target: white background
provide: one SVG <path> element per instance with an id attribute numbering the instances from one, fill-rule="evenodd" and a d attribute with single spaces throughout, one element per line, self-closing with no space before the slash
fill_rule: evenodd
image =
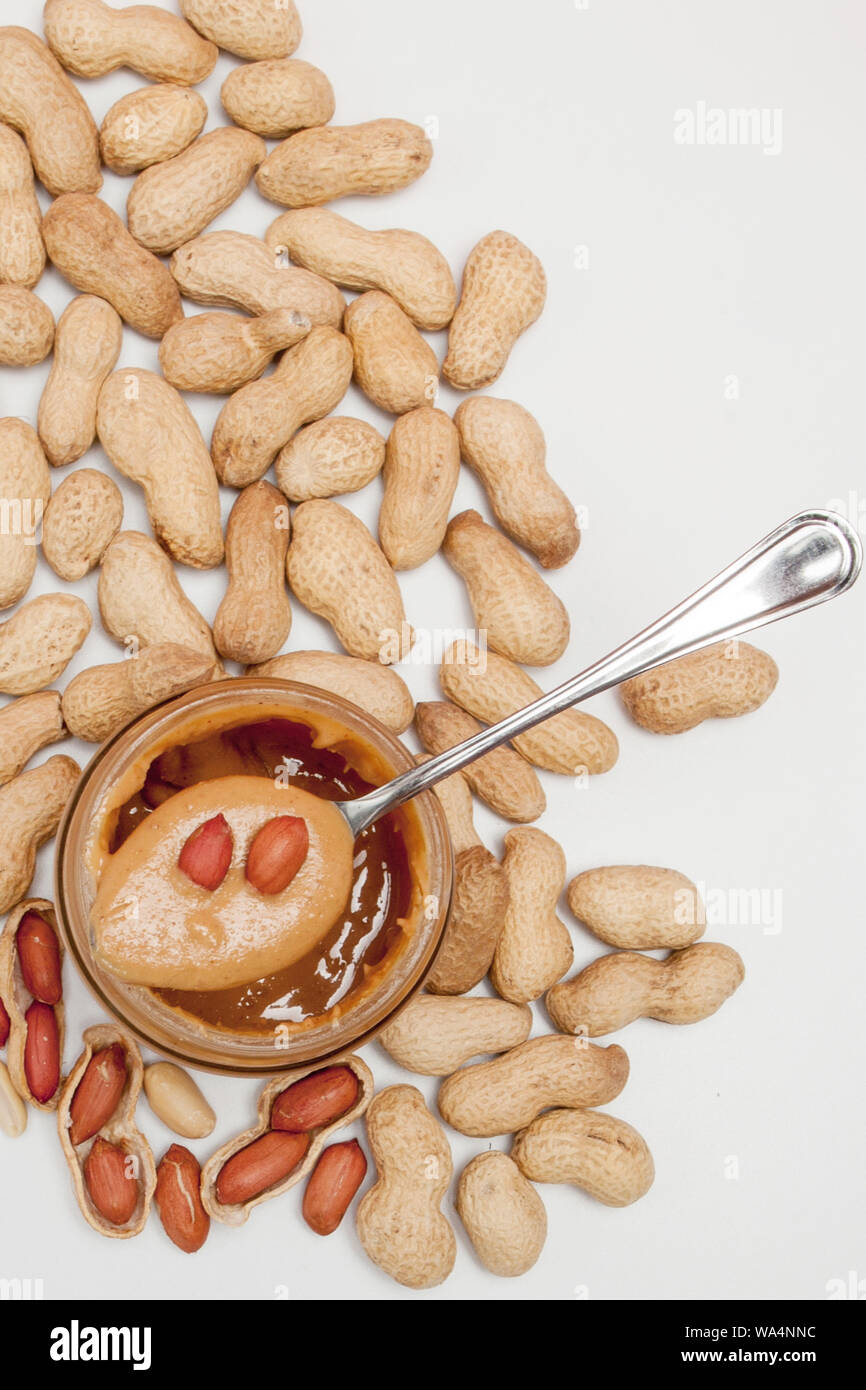
<path id="1" fill-rule="evenodd" d="M 389 115 L 439 123 L 432 168 L 417 185 L 390 198 L 346 201 L 338 209 L 372 227 L 406 226 L 427 232 L 459 271 L 472 244 L 495 226 L 513 231 L 542 257 L 550 282 L 545 316 L 519 343 L 494 393 L 520 400 L 546 429 L 551 467 L 589 518 L 576 560 L 551 578 L 573 614 L 572 644 L 545 681 L 565 679 L 671 605 L 796 509 L 835 502 L 862 524 L 866 509 L 863 440 L 864 329 L 863 56 L 866 22 L 857 0 L 731 0 L 725 6 L 692 0 L 538 0 L 440 0 L 434 7 L 390 0 L 306 0 L 301 55 L 332 77 L 339 124 Z M 613 692 L 592 704 L 622 740 L 619 765 L 587 790 L 545 774 L 549 808 L 540 824 L 564 843 L 570 875 L 596 864 L 642 862 L 677 867 L 712 890 L 781 893 L 781 923 L 717 924 L 706 934 L 736 946 L 748 966 L 745 986 L 713 1019 L 683 1030 L 644 1020 L 617 1037 L 631 1055 L 631 1080 L 611 1110 L 641 1129 L 656 1157 L 656 1186 L 629 1210 L 608 1210 L 571 1188 L 543 1188 L 551 1229 L 541 1260 L 523 1280 L 498 1281 L 478 1264 L 455 1215 L 460 1253 L 450 1281 L 425 1295 L 400 1289 L 365 1258 L 350 1219 L 327 1241 L 303 1226 L 299 1190 L 258 1210 L 240 1232 L 215 1225 L 205 1251 L 190 1259 L 167 1243 L 155 1214 L 142 1236 L 128 1243 L 101 1239 L 80 1218 L 50 1117 L 33 1113 L 26 1137 L 2 1143 L 0 1276 L 42 1278 L 46 1297 L 468 1299 L 825 1298 L 832 1280 L 866 1279 L 863 1219 L 863 627 L 866 581 L 851 596 L 758 636 L 782 668 L 778 690 L 758 714 L 666 739 L 632 727 Z M 683 147 L 673 141 L 674 112 L 698 104 L 782 108 L 782 149 Z M 460 582 L 439 557 L 402 579 L 409 619 L 420 627 L 467 626 L 472 619 Z M 252 1120 L 257 1083 L 202 1078 L 220 1119 L 214 1137 L 195 1146 L 201 1158 Z M 0 411 L 33 421 L 48 366 L 0 373 Z M 68 1065 L 99 1010 L 67 968 Z M 251 190 L 215 224 L 261 234 L 279 210 Z M 96 117 L 142 80 L 125 71 L 83 86 Z M 211 620 L 223 592 L 224 574 L 181 574 L 185 587 Z M 94 632 L 66 675 L 120 655 L 96 620 Z M 328 630 L 296 605 L 292 647 L 334 645 Z M 127 329 L 121 365 L 155 367 L 157 346 Z M 217 92 L 235 60 L 224 54 L 204 87 L 212 126 L 224 120 Z M 41 32 L 41 4 L 5 0 L 2 17 Z M 365 1050 L 380 1086 L 408 1078 L 374 1045 Z M 71 291 L 50 271 L 37 289 L 59 314 Z M 142 1102 L 139 1117 L 159 1157 L 171 1139 Z M 437 695 L 435 670 L 405 672 L 417 699 Z M 599 954 L 599 944 L 573 923 L 577 967 Z M 486 1144 L 451 1134 L 456 1172 Z M 126 526 L 147 528 L 140 496 L 125 484 Z M 379 481 L 350 503 L 375 528 Z M 462 479 L 454 509 L 485 504 L 468 472 Z M 106 174 L 105 197 L 121 212 L 130 183 Z M 352 390 L 340 410 L 389 425 Z M 481 811 L 478 825 L 497 850 L 505 825 Z M 208 438 L 219 400 L 192 401 Z M 36 889 L 50 893 L 51 848 L 41 854 Z M 42 562 L 33 594 L 59 585 Z M 96 611 L 94 575 L 77 588 Z M 439 404 L 452 411 L 458 396 L 443 389 Z M 109 467 L 97 448 L 82 463 Z M 432 1104 L 437 1083 L 416 1079 Z M 535 1033 L 550 1027 L 539 1009 Z"/>

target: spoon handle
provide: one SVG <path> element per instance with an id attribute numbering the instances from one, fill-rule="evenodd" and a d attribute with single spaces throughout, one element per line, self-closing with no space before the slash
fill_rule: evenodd
<path id="1" fill-rule="evenodd" d="M 846 591 L 859 575 L 863 548 L 855 529 L 842 517 L 829 511 L 815 510 L 798 514 L 785 522 L 680 604 L 600 660 L 524 708 L 353 802 L 341 803 L 356 835 L 389 809 L 405 801 L 546 718 L 641 673 L 702 648 L 804 610 Z"/>

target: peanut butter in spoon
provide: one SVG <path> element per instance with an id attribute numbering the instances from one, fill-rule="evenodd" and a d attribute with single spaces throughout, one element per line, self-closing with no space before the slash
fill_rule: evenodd
<path id="1" fill-rule="evenodd" d="M 280 786 L 267 777 L 235 775 L 210 779 L 178 792 L 150 814 L 103 864 L 91 918 L 96 954 L 105 968 L 130 984 L 198 991 L 226 989 L 283 970 L 308 953 L 333 925 L 346 904 L 352 884 L 353 840 L 346 822 L 334 805 L 293 785 Z M 246 880 L 244 869 L 250 844 L 263 825 L 277 816 L 298 816 L 306 822 L 309 838 L 308 854 L 286 889 L 270 896 L 260 893 Z M 194 830 L 220 812 L 230 825 L 234 843 L 231 865 L 221 885 L 212 892 L 193 883 L 177 866 L 181 850 Z"/>

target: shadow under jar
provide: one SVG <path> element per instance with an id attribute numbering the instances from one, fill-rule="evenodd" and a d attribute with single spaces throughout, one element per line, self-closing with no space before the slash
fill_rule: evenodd
<path id="1" fill-rule="evenodd" d="M 452 856 L 444 816 L 436 796 L 429 791 L 383 817 L 355 840 L 351 889 L 344 909 L 308 952 L 283 968 L 218 989 L 130 984 L 108 969 L 95 950 L 92 912 L 106 864 L 161 805 L 190 788 L 222 777 L 260 777 L 331 800 L 354 798 L 414 765 L 414 758 L 398 739 L 365 712 L 337 696 L 296 683 L 241 677 L 202 687 L 146 714 L 103 746 L 85 771 L 59 831 L 56 864 L 57 919 L 69 951 L 98 1000 L 146 1044 L 184 1063 L 230 1073 L 265 1073 L 312 1061 L 323 1061 L 372 1037 L 420 984 L 433 959 L 446 923 L 452 884 Z M 160 923 L 150 920 L 142 928 L 158 933 Z M 251 904 L 250 926 L 255 933 L 255 903 Z M 215 785 L 214 812 L 221 810 Z"/>

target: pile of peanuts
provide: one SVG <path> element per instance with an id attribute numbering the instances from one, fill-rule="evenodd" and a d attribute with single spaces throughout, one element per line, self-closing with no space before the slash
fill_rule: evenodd
<path id="1" fill-rule="evenodd" d="M 224 674 L 227 660 L 260 675 L 308 682 L 355 701 L 400 735 L 413 726 L 426 755 L 438 753 L 534 700 L 542 690 L 527 669 L 557 662 L 569 644 L 569 615 L 541 572 L 570 563 L 581 541 L 574 507 L 548 471 L 542 427 L 517 401 L 471 393 L 451 416 L 435 404 L 440 377 L 460 393 L 489 388 L 545 305 L 546 277 L 538 257 L 512 233 L 492 229 L 468 254 L 459 291 L 446 257 L 417 230 L 367 230 L 326 205 L 346 196 L 395 193 L 425 173 L 434 151 L 423 129 L 400 118 L 334 126 L 335 96 L 326 74 L 294 54 L 303 31 L 293 0 L 181 0 L 182 17 L 149 5 L 115 9 L 97 0 L 46 0 L 43 38 L 18 27 L 0 28 L 0 368 L 26 368 L 54 354 L 35 420 L 0 419 L 0 504 L 22 520 L 0 533 L 0 609 L 17 608 L 0 630 L 0 794 L 0 911 L 8 914 L 0 942 L 0 1126 L 20 1135 L 28 1106 L 55 1111 L 76 1197 L 88 1222 L 106 1237 L 136 1236 L 155 1201 L 168 1236 L 185 1252 L 202 1248 L 212 1218 L 230 1227 L 307 1176 L 303 1215 L 319 1235 L 334 1231 L 363 1183 L 368 1162 L 356 1139 L 325 1147 L 329 1135 L 364 1115 L 377 1177 L 357 1206 L 357 1233 L 368 1256 L 397 1281 L 416 1290 L 441 1284 L 456 1262 L 455 1229 L 440 1208 L 453 1173 L 446 1127 L 484 1140 L 513 1134 L 511 1153 L 485 1148 L 460 1174 L 455 1206 L 482 1265 L 502 1277 L 527 1272 L 543 1248 L 547 1215 L 536 1184 L 569 1182 L 608 1206 L 625 1206 L 647 1193 L 655 1170 L 646 1141 L 624 1120 L 597 1109 L 620 1095 L 630 1067 L 622 1046 L 592 1043 L 642 1017 L 683 1025 L 711 1016 L 743 981 L 743 962 L 729 946 L 701 941 L 705 917 L 696 886 L 676 870 L 643 866 L 590 867 L 567 884 L 568 908 L 610 950 L 571 978 L 574 944 L 556 909 L 567 878 L 563 848 L 533 823 L 546 807 L 539 773 L 601 775 L 618 761 L 618 740 L 600 719 L 577 709 L 557 715 L 439 785 L 457 861 L 452 913 L 426 987 L 381 1034 L 381 1046 L 408 1072 L 441 1078 L 437 1119 L 411 1084 L 380 1091 L 360 1057 L 288 1073 L 264 1086 L 256 1124 L 201 1164 L 189 1148 L 174 1143 L 157 1165 L 135 1118 L 140 1091 L 179 1137 L 205 1139 L 215 1117 L 191 1077 L 164 1061 L 145 1068 L 133 1037 L 111 1022 L 86 1030 L 78 1062 L 63 1076 L 62 952 L 51 902 L 29 898 L 37 849 L 53 836 L 81 769 L 63 754 L 28 770 L 33 755 L 69 736 L 98 743 L 156 704 Z M 667 735 L 759 708 L 775 688 L 777 669 L 766 654 L 742 642 L 711 648 L 626 683 L 624 708 L 642 728 Z M 442 554 L 464 582 L 485 658 L 465 639 L 452 644 L 440 666 L 441 700 L 415 703 L 382 634 L 410 632 L 397 575 Z M 97 568 L 101 625 L 136 658 L 92 667 L 53 690 L 91 630 L 92 614 L 80 596 L 59 590 L 28 601 L 43 510 L 41 553 L 60 581 L 73 584 Z M 98 442 L 116 472 L 142 489 L 153 534 L 123 529 L 123 497 L 108 471 L 82 466 L 53 488 L 54 469 L 79 461 Z M 251 183 L 282 210 L 260 236 L 208 227 Z M 124 67 L 149 80 L 117 101 L 98 130 L 74 77 L 94 78 Z M 212 628 L 186 595 L 177 566 L 210 571 L 225 563 L 228 582 Z M 342 651 L 286 651 L 295 600 L 326 621 Z M 241 59 L 220 89 L 228 123 L 203 133 L 210 112 L 195 86 L 212 72 L 221 48 Z M 118 364 L 124 325 L 159 342 L 160 373 Z M 501 860 L 481 841 L 473 821 L 473 795 L 510 823 Z M 396 417 L 386 437 L 368 421 L 335 414 L 352 381 L 378 410 Z M 378 537 L 340 500 L 383 476 Z M 75 292 L 57 322 L 35 290 L 48 260 Z M 478 476 L 492 516 L 451 510 L 463 462 Z M 225 395 L 209 446 L 183 392 Z M 100 196 L 103 167 L 131 179 L 124 221 Z M 543 999 L 555 1030 L 530 1039 L 533 1002 Z M 238 490 L 224 531 L 219 485 Z M 448 329 L 443 363 L 423 334 Z M 43 216 L 34 181 L 53 199 Z"/>

